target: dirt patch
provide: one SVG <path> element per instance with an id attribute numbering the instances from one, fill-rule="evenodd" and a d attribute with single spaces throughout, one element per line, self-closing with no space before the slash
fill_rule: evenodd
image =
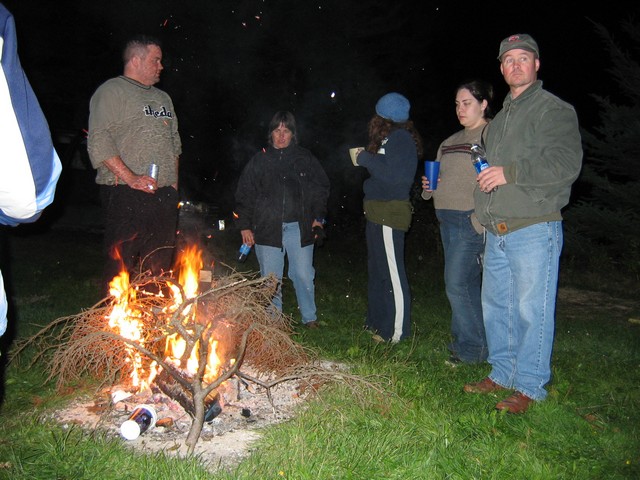
<path id="1" fill-rule="evenodd" d="M 602 312 L 607 312 L 612 320 L 623 320 L 632 323 L 640 323 L 640 301 L 615 297 L 605 293 L 571 288 L 560 288 L 558 292 L 558 314 L 570 319 L 580 319 L 591 314 L 595 311 Z"/>

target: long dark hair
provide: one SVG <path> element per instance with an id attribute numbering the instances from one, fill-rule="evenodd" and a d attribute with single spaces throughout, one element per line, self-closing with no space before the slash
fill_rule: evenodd
<path id="1" fill-rule="evenodd" d="M 423 156 L 423 145 L 421 136 L 415 127 L 412 120 L 400 123 L 396 123 L 390 120 L 384 118 L 376 114 L 371 119 L 368 125 L 369 143 L 366 149 L 369 153 L 377 153 L 381 146 L 384 139 L 388 137 L 392 130 L 400 128 L 407 130 L 412 136 L 416 146 L 418 159 Z"/>
<path id="2" fill-rule="evenodd" d="M 487 120 L 493 119 L 494 114 L 491 106 L 493 101 L 494 91 L 492 85 L 484 80 L 475 79 L 473 80 L 469 80 L 459 85 L 455 92 L 457 94 L 460 90 L 465 89 L 469 91 L 473 97 L 481 103 L 485 99 L 487 102 L 487 106 L 482 116 Z"/>

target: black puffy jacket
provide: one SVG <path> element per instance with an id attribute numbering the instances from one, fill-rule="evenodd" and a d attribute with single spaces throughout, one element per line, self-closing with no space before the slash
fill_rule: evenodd
<path id="1" fill-rule="evenodd" d="M 278 247 L 282 247 L 282 222 L 287 221 L 299 221 L 302 247 L 315 243 L 311 225 L 315 219 L 325 218 L 330 186 L 329 179 L 319 162 L 310 151 L 293 143 L 283 149 L 276 149 L 271 146 L 255 155 L 245 167 L 239 180 L 235 196 L 237 217 L 236 224 L 239 230 L 252 229 L 257 244 Z M 290 218 L 283 218 L 287 212 Z"/>

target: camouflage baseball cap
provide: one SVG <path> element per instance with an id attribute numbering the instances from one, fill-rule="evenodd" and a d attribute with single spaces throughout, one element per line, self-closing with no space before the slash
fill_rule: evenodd
<path id="1" fill-rule="evenodd" d="M 498 60 L 501 60 L 503 54 L 512 49 L 520 49 L 529 51 L 535 54 L 536 58 L 539 58 L 539 50 L 536 42 L 529 34 L 515 34 L 506 38 L 501 42 L 499 51 Z"/>

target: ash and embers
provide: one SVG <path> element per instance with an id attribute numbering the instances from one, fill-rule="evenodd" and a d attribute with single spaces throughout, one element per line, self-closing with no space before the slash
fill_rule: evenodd
<path id="1" fill-rule="evenodd" d="M 179 403 L 158 390 L 139 393 L 114 403 L 112 399 L 123 395 L 117 386 L 102 391 L 93 398 L 80 398 L 68 406 L 51 414 L 56 421 L 69 428 L 75 424 L 87 432 L 104 432 L 108 437 L 117 438 L 129 447 L 141 453 L 152 453 L 163 452 L 168 455 L 186 458 L 190 456 L 185 441 L 192 424 L 192 418 Z M 290 419 L 303 407 L 306 394 L 302 394 L 297 381 L 283 382 L 271 388 L 271 402 L 265 388 L 243 382 L 234 377 L 223 385 L 220 394 L 221 413 L 210 422 L 205 423 L 193 453 L 211 470 L 231 468 L 252 452 L 252 445 L 260 436 L 260 429 Z M 156 409 L 159 425 L 149 429 L 135 440 L 125 440 L 120 433 L 120 427 L 138 404 L 150 404 Z"/>

